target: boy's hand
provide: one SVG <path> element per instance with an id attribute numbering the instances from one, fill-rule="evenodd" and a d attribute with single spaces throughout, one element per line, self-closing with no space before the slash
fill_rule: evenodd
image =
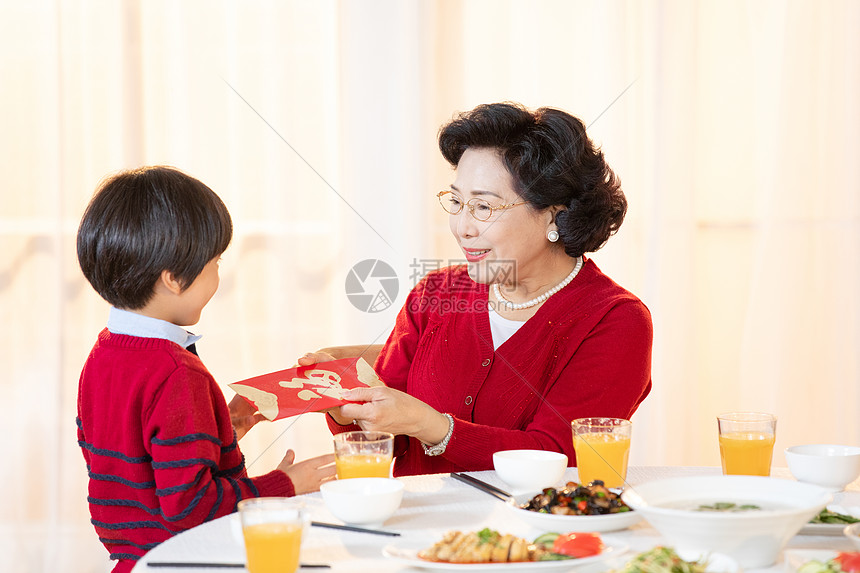
<path id="1" fill-rule="evenodd" d="M 284 458 L 277 468 L 285 473 L 292 481 L 296 495 L 318 491 L 321 483 L 328 481 L 334 478 L 336 471 L 334 454 L 328 454 L 308 459 L 294 464 L 295 454 L 294 450 L 288 450 Z"/>
<path id="2" fill-rule="evenodd" d="M 228 406 L 230 413 L 231 421 L 237 436 L 237 440 L 242 438 L 256 423 L 266 419 L 264 416 L 254 409 L 254 407 L 238 394 L 230 401 Z"/>

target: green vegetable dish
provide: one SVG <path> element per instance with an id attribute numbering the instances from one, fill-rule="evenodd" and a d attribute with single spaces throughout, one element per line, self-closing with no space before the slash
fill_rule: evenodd
<path id="1" fill-rule="evenodd" d="M 707 505 L 708 504 L 699 505 L 696 511 L 725 512 L 730 512 L 751 511 L 760 510 L 762 507 L 752 504 L 738 504 L 730 502 L 717 502 Z"/>
<path id="2" fill-rule="evenodd" d="M 639 554 L 632 559 L 621 569 L 614 573 L 705 573 L 707 563 L 698 561 L 689 562 L 681 559 L 672 548 L 659 546 Z"/>
<path id="3" fill-rule="evenodd" d="M 858 522 L 860 519 L 853 516 L 831 511 L 825 508 L 809 522 L 815 524 L 849 524 Z"/>
<path id="4" fill-rule="evenodd" d="M 809 561 L 800 567 L 796 573 L 856 573 L 860 572 L 860 553 L 856 552 L 840 552 L 833 558 L 823 562 L 818 560 Z"/>
<path id="5" fill-rule="evenodd" d="M 801 566 L 797 571 L 797 573 L 843 573 L 843 571 L 837 563 L 830 561 L 826 562 L 814 561 L 810 561 Z"/>

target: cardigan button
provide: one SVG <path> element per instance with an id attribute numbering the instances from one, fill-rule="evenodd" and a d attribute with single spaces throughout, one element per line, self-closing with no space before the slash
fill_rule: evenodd
<path id="1" fill-rule="evenodd" d="M 471 404 L 473 399 L 472 398 L 471 396 L 467 396 L 465 399 L 465 403 L 466 405 L 470 405 Z"/>
<path id="2" fill-rule="evenodd" d="M 486 359 L 482 362 L 482 366 L 486 367 L 490 365 L 491 361 L 488 357 L 487 359 Z"/>

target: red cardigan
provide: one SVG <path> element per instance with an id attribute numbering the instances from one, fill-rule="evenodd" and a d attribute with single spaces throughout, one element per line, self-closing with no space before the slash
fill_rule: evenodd
<path id="1" fill-rule="evenodd" d="M 575 280 L 550 298 L 513 336 L 494 351 L 487 309 L 488 287 L 471 281 L 464 266 L 446 268 L 429 274 L 411 292 L 374 367 L 386 385 L 401 390 L 454 417 L 454 431 L 445 453 L 437 457 L 426 456 L 418 440 L 399 435 L 394 474 L 407 475 L 492 469 L 492 452 L 509 449 L 541 449 L 565 452 L 572 467 L 575 463 L 570 422 L 577 418 L 595 416 L 629 418 L 650 391 L 652 331 L 650 312 L 639 299 L 616 284 L 588 259 Z M 335 433 L 352 427 L 338 425 L 329 417 L 329 425 Z"/>
<path id="2" fill-rule="evenodd" d="M 197 356 L 169 340 L 113 334 L 106 329 L 101 332 L 80 376 L 77 411 L 78 441 L 86 461 L 89 478 L 88 499 L 93 525 L 112 558 L 120 560 L 113 572 L 128 572 L 144 553 L 176 533 L 235 511 L 239 499 L 260 496 L 293 496 L 293 484 L 283 472 L 277 470 L 256 478 L 248 478 L 222 391 Z"/>

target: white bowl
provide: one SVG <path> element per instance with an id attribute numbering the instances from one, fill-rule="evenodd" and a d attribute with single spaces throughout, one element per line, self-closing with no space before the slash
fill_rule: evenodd
<path id="1" fill-rule="evenodd" d="M 494 452 L 493 457 L 494 468 L 499 478 L 516 490 L 538 490 L 554 486 L 560 481 L 566 470 L 568 457 L 564 454 L 552 451 L 536 450 L 506 450 Z"/>
<path id="2" fill-rule="evenodd" d="M 814 485 L 770 477 L 728 475 L 674 478 L 658 480 L 630 487 L 622 495 L 622 500 L 641 514 L 666 540 L 666 544 L 684 552 L 704 554 L 710 552 L 724 553 L 737 560 L 743 567 L 752 568 L 766 567 L 773 564 L 784 545 L 813 517 L 831 501 L 832 495 L 825 489 Z M 761 510 L 730 512 L 696 511 L 699 505 L 716 502 L 729 502 L 759 505 Z"/>
<path id="3" fill-rule="evenodd" d="M 860 447 L 820 444 L 809 444 L 789 447 L 785 449 L 785 456 L 788 467 L 794 477 L 799 481 L 815 484 L 833 491 L 842 491 L 847 484 L 852 482 L 860 476 Z"/>
<path id="4" fill-rule="evenodd" d="M 363 525 L 380 525 L 387 519 L 392 516 L 399 507 L 403 496 L 404 484 L 400 480 L 389 478 L 354 478 L 325 482 L 320 487 L 321 495 L 328 509 L 334 516 L 348 524 Z"/>

